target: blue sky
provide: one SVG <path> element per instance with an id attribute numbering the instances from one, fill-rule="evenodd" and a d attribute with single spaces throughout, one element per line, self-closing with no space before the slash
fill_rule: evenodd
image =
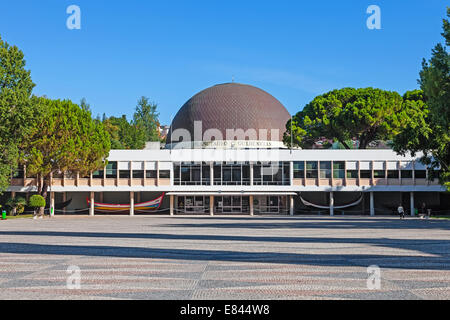
<path id="1" fill-rule="evenodd" d="M 191 0 L 177 1 L 123 0 L 41 0 L 18 0 L 12 1 L 0 0 L 0 34 L 3 39 L 23 50 L 36 87 L 33 93 L 54 98 L 68 98 L 78 103 L 85 96 L 95 114 L 132 116 L 138 98 L 144 95 L 159 104 L 161 123 L 168 124 L 185 101 L 199 91 L 215 84 L 230 82 L 234 76 L 236 82 L 254 85 L 269 92 L 282 102 L 291 113 L 296 113 L 317 95 L 335 88 L 348 87 L 377 87 L 402 93 L 418 87 L 417 80 L 423 57 L 428 58 L 435 44 L 442 41 L 442 21 L 447 3 L 441 0 L 335 1 Z M 381 8 L 382 30 L 368 30 L 366 9 L 373 3 Z M 81 8 L 81 30 L 68 30 L 66 8 L 73 3 Z"/>

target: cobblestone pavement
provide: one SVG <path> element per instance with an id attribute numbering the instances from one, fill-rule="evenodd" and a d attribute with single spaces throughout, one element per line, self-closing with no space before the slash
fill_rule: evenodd
<path id="1" fill-rule="evenodd" d="M 35 221 L 25 219 L 0 221 L 0 299 L 269 299 L 450 299 L 450 221 L 408 219 L 404 221 L 380 217 L 187 217 L 112 217 L 60 217 Z M 367 266 L 376 265 L 381 268 L 381 289 L 369 291 Z M 81 276 L 80 289 L 67 289 L 68 266 L 79 266 Z"/>

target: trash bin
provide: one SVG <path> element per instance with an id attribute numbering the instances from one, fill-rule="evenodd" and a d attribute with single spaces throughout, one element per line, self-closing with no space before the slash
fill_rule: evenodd
<path id="1" fill-rule="evenodd" d="M 2 220 L 6 220 L 6 212 L 4 209 L 2 212 Z"/>

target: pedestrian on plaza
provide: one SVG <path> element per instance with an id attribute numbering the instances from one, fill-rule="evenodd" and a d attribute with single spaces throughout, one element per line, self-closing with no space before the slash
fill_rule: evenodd
<path id="1" fill-rule="evenodd" d="M 400 216 L 400 219 L 404 219 L 405 217 L 405 212 L 403 206 L 400 204 L 398 208 L 398 212 Z"/>
<path id="2" fill-rule="evenodd" d="M 426 204 L 427 203 L 423 202 L 420 210 L 420 214 L 423 218 L 424 217 L 427 215 L 427 209 Z"/>

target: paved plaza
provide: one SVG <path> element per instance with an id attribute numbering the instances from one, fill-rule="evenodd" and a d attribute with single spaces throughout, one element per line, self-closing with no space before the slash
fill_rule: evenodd
<path id="1" fill-rule="evenodd" d="M 41 220 L 21 219 L 0 222 L 0 299 L 261 299 L 450 299 L 450 220 L 440 220 L 400 219 L 381 217 L 215 217 L 154 217 L 148 216 L 122 217 L 99 216 L 95 217 L 59 217 Z M 374 264 L 381 268 L 381 289 L 369 290 L 366 282 L 369 276 L 367 268 Z M 69 266 L 80 267 L 80 289 L 67 288 L 68 271 Z"/>

